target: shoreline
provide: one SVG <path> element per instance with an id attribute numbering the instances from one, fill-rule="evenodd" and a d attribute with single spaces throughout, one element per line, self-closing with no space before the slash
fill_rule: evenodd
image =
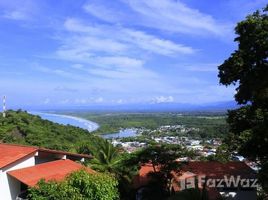
<path id="1" fill-rule="evenodd" d="M 57 123 L 65 125 L 69 124 L 70 125 L 75 126 L 88 130 L 90 132 L 92 132 L 98 129 L 99 128 L 99 124 L 97 124 L 97 123 L 83 118 L 67 115 L 57 114 L 53 113 L 49 113 L 34 111 L 29 111 L 30 114 L 37 115 L 41 117 L 43 119 L 51 121 L 55 123 Z M 79 124 L 74 124 L 66 122 L 65 123 L 54 120 L 49 118 L 50 117 L 57 117 L 63 119 L 70 119 L 76 121 L 74 122 L 82 123 L 80 124 L 84 126 L 79 126 Z M 44 116 L 48 116 L 49 117 L 46 117 Z"/>

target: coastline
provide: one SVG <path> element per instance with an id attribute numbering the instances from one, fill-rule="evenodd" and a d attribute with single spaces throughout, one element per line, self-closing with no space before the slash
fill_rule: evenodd
<path id="1" fill-rule="evenodd" d="M 79 127 L 87 130 L 90 132 L 92 132 L 98 129 L 100 125 L 95 122 L 85 119 L 73 116 L 67 115 L 58 114 L 41 112 L 35 111 L 29 111 L 30 114 L 37 115 L 44 119 L 57 123 L 65 125 L 70 125 Z M 69 119 L 72 121 L 65 121 Z"/>

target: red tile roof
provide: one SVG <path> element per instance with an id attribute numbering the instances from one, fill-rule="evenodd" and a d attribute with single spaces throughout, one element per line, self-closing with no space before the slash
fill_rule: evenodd
<path id="1" fill-rule="evenodd" d="M 154 172 L 153 165 L 149 163 L 148 164 L 142 165 L 139 171 L 139 174 L 138 175 L 134 177 L 133 183 L 133 187 L 136 188 L 147 185 L 149 183 L 150 179 L 149 177 L 148 179 L 148 175 L 150 172 Z M 158 172 L 159 171 L 159 167 L 156 167 L 156 171 Z"/>
<path id="2" fill-rule="evenodd" d="M 41 179 L 45 179 L 46 181 L 53 180 L 60 181 L 64 179 L 67 175 L 73 172 L 81 169 L 84 168 L 90 173 L 95 173 L 95 171 L 89 168 L 86 168 L 80 164 L 77 163 L 67 159 L 68 160 L 59 160 L 45 163 L 41 164 L 31 167 L 24 168 L 7 172 L 9 175 L 15 178 L 25 184 L 31 187 L 35 186 L 38 182 Z"/>
<path id="3" fill-rule="evenodd" d="M 71 157 L 80 158 L 92 158 L 92 156 L 91 155 L 79 154 L 61 151 L 42 148 L 32 146 L 28 146 L 13 144 L 0 143 L 0 169 L 9 165 L 15 162 L 28 156 L 32 155 L 37 152 L 44 152 L 50 154 L 57 154 L 66 155 Z"/>
<path id="4" fill-rule="evenodd" d="M 1 142 L 0 147 L 0 169 L 1 169 L 17 161 L 35 153 L 38 149 L 39 148 L 26 146 L 19 145 L 3 144 Z"/>
<path id="5" fill-rule="evenodd" d="M 191 177 L 198 175 L 204 175 L 209 178 L 224 178 L 225 174 L 228 177 L 232 175 L 235 176 L 239 176 L 242 178 L 255 178 L 256 176 L 255 172 L 245 163 L 243 162 L 234 161 L 232 162 L 222 163 L 214 161 L 191 161 L 184 165 L 183 165 L 179 174 L 175 173 L 176 172 L 172 173 L 176 181 L 184 178 Z M 139 175 L 134 178 L 133 182 L 133 186 L 136 188 L 146 185 L 150 180 L 150 179 L 147 175 L 151 172 L 153 172 L 153 169 L 152 164 L 147 163 L 149 164 L 142 165 L 139 171 Z M 159 171 L 159 168 L 157 168 L 157 171 Z"/>
<path id="6" fill-rule="evenodd" d="M 233 161 L 225 163 L 218 162 L 214 161 L 194 161 L 190 162 L 181 169 L 184 171 L 189 171 L 198 175 L 206 175 L 207 177 L 214 178 L 222 178 L 225 176 L 232 176 L 230 175 L 237 176 L 241 176 L 241 178 L 253 178 L 257 175 L 255 173 L 245 162 Z"/>

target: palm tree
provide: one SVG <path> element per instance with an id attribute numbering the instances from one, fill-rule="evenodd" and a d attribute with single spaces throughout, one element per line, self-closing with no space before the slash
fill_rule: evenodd
<path id="1" fill-rule="evenodd" d="M 125 153 L 119 153 L 119 149 L 115 147 L 108 141 L 101 138 L 97 137 L 89 142 L 83 143 L 79 145 L 76 149 L 77 153 L 90 154 L 94 157 L 85 164 L 97 171 L 102 172 L 108 172 L 112 174 L 116 177 L 119 182 L 120 199 L 128 199 L 131 188 L 131 183 L 133 176 L 137 174 L 138 168 L 132 161 L 132 155 Z"/>
<path id="2" fill-rule="evenodd" d="M 107 172 L 114 173 L 116 165 L 120 162 L 120 156 L 118 152 L 118 149 L 114 147 L 111 143 L 104 139 L 97 137 L 86 143 L 83 143 L 77 147 L 77 153 L 90 154 L 94 157 L 86 164 L 89 166 L 93 169 L 94 169 L 101 172 Z"/>

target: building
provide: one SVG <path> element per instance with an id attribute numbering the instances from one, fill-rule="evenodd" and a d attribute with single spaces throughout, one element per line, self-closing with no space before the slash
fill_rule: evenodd
<path id="1" fill-rule="evenodd" d="M 0 198 L 4 200 L 16 200 L 20 199 L 19 196 L 23 194 L 28 188 L 36 185 L 40 179 L 51 180 L 62 180 L 67 175 L 74 171 L 84 168 L 84 166 L 74 161 L 83 161 L 92 157 L 88 155 L 77 154 L 35 147 L 26 146 L 10 144 L 6 144 L 0 143 Z M 88 171 L 93 173 L 94 171 L 87 168 Z"/>
<path id="2" fill-rule="evenodd" d="M 252 200 L 257 199 L 256 186 L 256 173 L 244 162 L 233 161 L 226 163 L 222 163 L 213 161 L 209 162 L 199 161 L 191 161 L 184 164 L 178 172 L 172 172 L 173 179 L 172 184 L 172 190 L 176 193 L 183 191 L 186 189 L 195 188 L 199 189 L 201 192 L 204 188 L 206 190 L 209 200 L 227 199 L 238 200 Z M 134 188 L 136 188 L 138 193 L 141 191 L 146 191 L 146 188 L 150 183 L 152 181 L 148 175 L 154 171 L 152 164 L 146 164 L 140 167 L 139 175 L 134 179 L 133 184 Z M 156 171 L 159 172 L 160 168 L 156 166 Z"/>

